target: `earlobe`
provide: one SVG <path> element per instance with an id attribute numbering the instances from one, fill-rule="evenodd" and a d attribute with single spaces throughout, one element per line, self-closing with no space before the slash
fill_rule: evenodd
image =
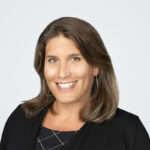
<path id="1" fill-rule="evenodd" d="M 97 76 L 99 73 L 99 68 L 96 67 L 94 70 L 94 76 Z"/>

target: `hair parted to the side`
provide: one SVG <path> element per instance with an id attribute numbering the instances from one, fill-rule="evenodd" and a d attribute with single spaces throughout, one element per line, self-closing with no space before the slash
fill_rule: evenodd
<path id="1" fill-rule="evenodd" d="M 119 98 L 119 93 L 117 81 L 112 64 L 111 59 L 109 55 L 99 34 L 93 26 L 87 22 L 81 19 L 73 17 L 62 17 L 55 20 L 48 25 L 41 34 L 38 40 L 35 53 L 34 64 L 35 69 L 40 77 L 41 85 L 41 89 L 39 94 L 34 98 L 30 100 L 24 101 L 21 105 L 25 112 L 27 119 L 31 119 L 37 115 L 38 115 L 41 110 L 47 106 L 48 106 L 53 113 L 56 113 L 52 109 L 52 105 L 55 99 L 47 85 L 44 75 L 45 48 L 48 40 L 61 34 L 66 37 L 74 41 L 77 46 L 85 59 L 89 65 L 95 66 L 99 68 L 99 73 L 97 77 L 98 81 L 98 88 L 95 80 L 94 79 L 90 100 L 90 105 L 86 106 L 81 110 L 80 115 L 81 120 L 85 121 L 100 122 L 111 119 L 114 115 L 118 106 Z"/>

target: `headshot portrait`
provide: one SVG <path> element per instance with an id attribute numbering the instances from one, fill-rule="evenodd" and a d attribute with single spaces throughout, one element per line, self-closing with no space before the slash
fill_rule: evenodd
<path id="1" fill-rule="evenodd" d="M 105 43 L 100 31 L 92 24 L 90 20 L 77 16 L 65 15 L 49 19 L 48 23 L 43 27 L 41 27 L 41 32 L 38 34 L 38 38 L 34 37 L 35 45 L 33 60 L 34 69 L 39 80 L 40 89 L 36 96 L 25 100 L 23 98 L 11 112 L 7 118 L 3 126 L 0 142 L 0 150 L 101 150 L 150 150 L 150 138 L 147 128 L 142 120 L 140 115 L 120 106 L 120 91 L 118 77 L 116 73 L 111 54 Z M 10 105 L 14 101 L 9 100 Z M 32 86 L 32 82 L 27 84 Z M 24 77 L 20 80 L 26 80 Z M 18 74 L 18 78 L 22 78 Z M 132 83 L 128 83 L 129 87 Z M 6 107 L 4 111 L 8 111 Z M 27 76 L 28 72 L 27 73 L 23 76 Z"/>

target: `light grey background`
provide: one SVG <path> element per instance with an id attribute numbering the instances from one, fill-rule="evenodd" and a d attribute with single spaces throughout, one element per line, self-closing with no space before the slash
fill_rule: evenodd
<path id="1" fill-rule="evenodd" d="M 119 107 L 135 114 L 139 116 L 148 132 L 150 134 L 150 109 L 150 59 L 150 4 L 149 0 L 81 0 L 75 0 L 77 1 L 69 0 L 26 0 L 4 0 L 0 0 L 0 135 L 1 135 L 5 122 L 10 114 L 21 102 L 21 101 L 30 99 L 38 94 L 40 89 L 40 80 L 34 69 L 33 64 L 35 48 L 38 37 L 47 24 L 57 18 L 65 16 L 69 16 L 78 17 L 87 21 L 93 25 L 97 29 L 101 36 L 111 57 L 114 68 L 118 81 L 120 93 L 120 100 Z"/>

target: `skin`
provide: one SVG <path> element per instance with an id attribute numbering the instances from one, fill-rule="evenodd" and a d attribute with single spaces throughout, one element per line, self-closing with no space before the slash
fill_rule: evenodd
<path id="1" fill-rule="evenodd" d="M 49 88 L 55 97 L 56 99 L 53 105 L 54 110 L 59 114 L 57 116 L 53 116 L 49 113 L 49 118 L 53 119 L 53 128 L 60 125 L 60 123 L 64 122 L 64 127 L 66 121 L 69 122 L 74 123 L 72 122 L 78 122 L 78 124 L 76 123 L 76 127 L 72 127 L 75 129 L 76 128 L 80 128 L 80 127 L 83 123 L 79 118 L 79 112 L 82 107 L 88 102 L 90 95 L 91 90 L 93 83 L 94 78 L 98 73 L 98 68 L 90 66 L 86 61 L 84 57 L 81 54 L 81 53 L 72 40 L 63 36 L 64 35 L 60 35 L 58 36 L 53 38 L 49 40 L 46 46 L 45 51 L 44 73 L 47 84 Z M 77 81 L 77 82 L 74 88 L 66 91 L 64 90 L 59 90 L 56 84 L 56 82 L 60 83 L 64 83 L 73 82 L 73 81 Z M 45 125 L 51 124 L 48 120 L 45 124 Z M 71 56 L 71 54 L 78 54 L 80 55 Z"/>

